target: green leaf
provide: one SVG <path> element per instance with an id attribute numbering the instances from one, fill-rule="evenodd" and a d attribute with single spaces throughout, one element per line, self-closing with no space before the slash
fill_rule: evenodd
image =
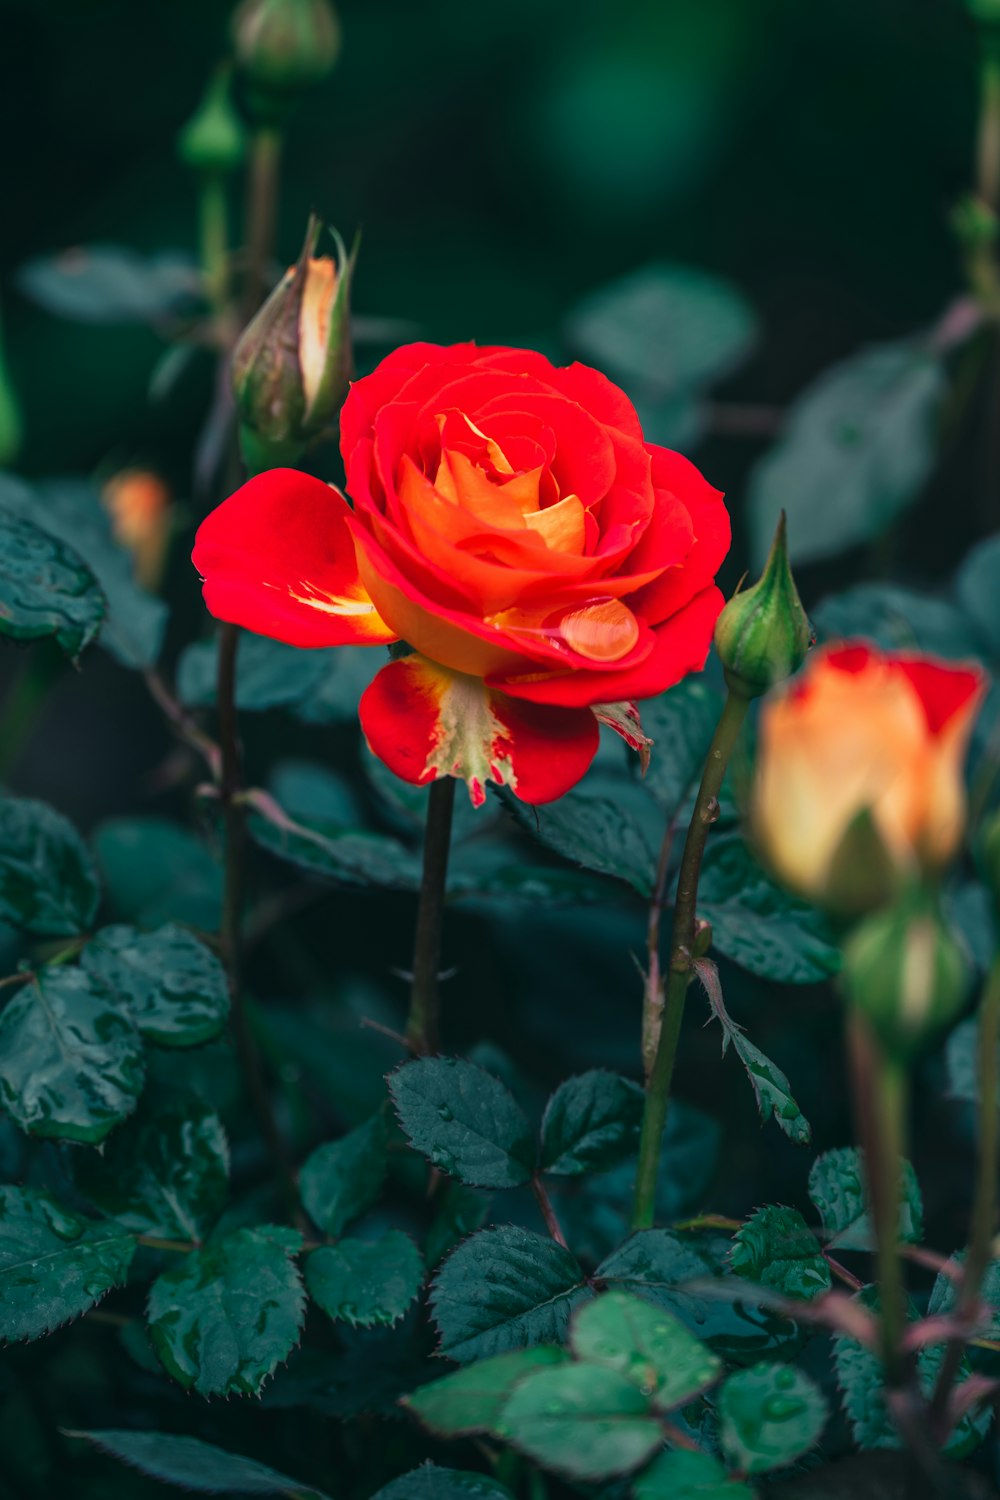
<path id="1" fill-rule="evenodd" d="M 557 1366 L 528 1375 L 516 1385 L 500 1416 L 500 1433 L 535 1461 L 573 1479 L 595 1481 L 626 1473 L 644 1463 L 662 1445 L 662 1432 L 648 1400 L 636 1384 L 613 1368 L 584 1363 Z"/>
<path id="2" fill-rule="evenodd" d="M 855 1441 L 862 1449 L 897 1449 L 903 1446 L 894 1422 L 889 1413 L 881 1364 L 877 1355 L 849 1337 L 838 1337 L 833 1344 L 834 1369 L 844 1409 Z M 941 1452 L 953 1459 L 965 1458 L 982 1440 L 991 1424 L 993 1413 L 989 1406 L 967 1410 L 946 1440 Z M 944 1345 L 938 1344 L 921 1349 L 917 1357 L 917 1382 L 924 1398 L 931 1399 L 944 1354 Z M 878 1311 L 878 1296 L 876 1287 L 865 1287 L 856 1299 L 873 1311 Z M 958 1375 L 959 1386 L 970 1377 L 969 1360 L 963 1355 Z M 936 1303 L 933 1292 L 928 1314 L 946 1310 Z"/>
<path id="3" fill-rule="evenodd" d="M 642 784 L 655 797 L 667 819 L 677 818 L 697 787 L 723 703 L 722 695 L 701 677 L 690 676 L 658 698 L 641 704 L 643 728 L 653 741 L 653 750 Z"/>
<path id="4" fill-rule="evenodd" d="M 758 1210 L 735 1234 L 730 1263 L 734 1272 L 760 1285 L 773 1288 L 791 1297 L 808 1300 L 831 1289 L 831 1271 L 820 1250 L 819 1243 L 800 1213 L 794 1209 L 773 1205 Z"/>
<path id="5" fill-rule="evenodd" d="M 388 1077 L 389 1090 L 403 1131 L 414 1148 L 426 1156 L 434 1167 L 474 1187 L 511 1188 L 531 1180 L 534 1168 L 534 1143 L 528 1121 L 510 1091 L 488 1072 L 461 1058 L 420 1058 L 403 1065 Z"/>
<path id="6" fill-rule="evenodd" d="M 314 692 L 295 706 L 294 713 L 300 721 L 311 724 L 348 724 L 357 727 L 359 701 L 364 691 L 385 662 L 385 651 L 361 646 L 341 646 L 323 654 L 327 659 L 325 677 Z"/>
<path id="7" fill-rule="evenodd" d="M 509 1489 L 492 1479 L 470 1471 L 445 1470 L 429 1462 L 385 1485 L 373 1496 L 371 1500 L 515 1500 Z"/>
<path id="8" fill-rule="evenodd" d="M 961 659 L 977 654 L 980 644 L 970 622 L 953 603 L 918 591 L 886 583 L 862 583 L 823 600 L 811 614 L 810 618 L 821 642 L 863 637 L 887 651 L 914 650 L 932 653 L 951 659 Z"/>
<path id="9" fill-rule="evenodd" d="M 430 1305 L 440 1336 L 439 1353 L 460 1363 L 540 1343 L 559 1343 L 564 1335 L 572 1307 L 588 1294 L 583 1271 L 570 1252 L 547 1238 L 512 1225 L 502 1225 L 470 1236 L 444 1262 L 430 1289 Z"/>
<path id="10" fill-rule="evenodd" d="M 807 1144 L 811 1137 L 811 1126 L 791 1094 L 788 1079 L 778 1067 L 747 1039 L 741 1027 L 731 1019 L 726 1009 L 716 966 L 709 960 L 696 960 L 694 967 L 708 997 L 713 1014 L 723 1028 L 723 1056 L 731 1045 L 743 1064 L 754 1092 L 761 1118 L 765 1121 L 773 1115 L 780 1129 L 796 1144 Z"/>
<path id="11" fill-rule="evenodd" d="M 564 1363 L 568 1357 L 563 1349 L 548 1344 L 476 1361 L 421 1388 L 403 1400 L 403 1404 L 428 1428 L 437 1435 L 450 1438 L 477 1433 L 495 1433 L 504 1407 L 514 1387 L 525 1375 L 543 1367 Z"/>
<path id="12" fill-rule="evenodd" d="M 609 798 L 572 790 L 556 802 L 537 807 L 523 803 L 506 794 L 501 798 L 519 823 L 542 844 L 586 869 L 624 881 L 646 899 L 653 894 L 656 861 L 642 828 L 618 803 Z"/>
<path id="13" fill-rule="evenodd" d="M 1000 538 L 994 535 L 976 546 L 967 555 L 957 573 L 955 583 L 958 600 L 965 614 L 971 621 L 991 655 L 1000 659 L 1000 624 L 996 604 L 1000 583 Z"/>
<path id="14" fill-rule="evenodd" d="M 504 864 L 498 867 L 482 858 L 484 847 L 476 842 L 457 849 L 449 865 L 448 884 L 448 903 L 463 902 L 467 909 L 474 904 L 484 911 L 495 910 L 499 903 L 521 903 L 532 906 L 545 905 L 551 907 L 607 905 L 615 897 L 606 882 L 582 871 L 526 864 Z"/>
<path id="15" fill-rule="evenodd" d="M 98 982 L 77 968 L 46 969 L 14 996 L 0 1015 L 0 1101 L 17 1124 L 31 1135 L 90 1144 L 98 1142 L 133 1111 L 145 1077 L 142 1041 L 130 1017 Z"/>
<path id="16" fill-rule="evenodd" d="M 386 834 L 347 830 L 318 818 L 292 818 L 269 793 L 250 793 L 251 812 L 248 821 L 248 829 L 254 841 L 273 855 L 313 874 L 345 884 L 407 890 L 416 889 L 419 884 L 419 863 L 399 841 Z"/>
<path id="17" fill-rule="evenodd" d="M 840 954 L 824 918 L 815 908 L 783 891 L 766 877 L 741 837 L 733 836 L 709 840 L 702 867 L 697 900 L 698 914 L 712 923 L 714 949 L 755 975 L 785 984 L 816 983 L 838 972 Z"/>
<path id="18" fill-rule="evenodd" d="M 979 1101 L 979 1049 L 980 1017 L 974 1016 L 962 1021 L 949 1036 L 946 1045 L 946 1059 L 948 1090 L 948 1097 L 954 1100 L 975 1104 Z"/>
<path id="19" fill-rule="evenodd" d="M 225 972 L 216 956 L 191 933 L 174 924 L 168 924 L 148 934 L 127 926 L 103 927 L 83 951 L 81 965 L 111 993 L 123 1009 L 129 1009 L 139 1030 L 151 1041 L 172 1048 L 198 1045 L 220 1034 L 229 1014 L 229 990 Z"/>
<path id="20" fill-rule="evenodd" d="M 748 1485 L 735 1482 L 717 1459 L 708 1454 L 678 1448 L 660 1453 L 636 1480 L 632 1492 L 633 1500 L 750 1500 L 754 1493 Z"/>
<path id="21" fill-rule="evenodd" d="M 32 1340 L 83 1314 L 115 1286 L 124 1284 L 135 1248 L 134 1239 L 117 1224 L 94 1223 L 61 1208 L 47 1193 L 10 1186 L 0 1186 L 0 1338 L 7 1340 Z"/>
<path id="22" fill-rule="evenodd" d="M 81 1431 L 67 1430 L 65 1436 L 86 1440 L 102 1451 L 161 1482 L 202 1493 L 229 1493 L 241 1495 L 281 1495 L 293 1500 L 329 1500 L 323 1492 L 239 1454 L 232 1453 L 194 1438 L 158 1432 L 125 1430 Z"/>
<path id="23" fill-rule="evenodd" d="M 633 1154 L 637 1149 L 645 1095 L 638 1085 L 614 1073 L 596 1069 L 564 1081 L 549 1099 L 542 1122 L 541 1167 L 545 1172 L 567 1176 L 612 1167 Z"/>
<path id="24" fill-rule="evenodd" d="M 907 341 L 869 348 L 824 372 L 792 405 L 783 437 L 753 470 L 747 502 L 755 562 L 763 563 L 782 508 L 787 512 L 790 557 L 795 564 L 830 557 L 880 534 L 917 496 L 935 461 L 937 416 L 946 387 L 945 367 L 919 343 Z"/>
<path id="25" fill-rule="evenodd" d="M 324 1144 L 313 1151 L 302 1167 L 299 1176 L 299 1187 L 303 1204 L 312 1219 L 324 1233 L 336 1239 L 352 1220 L 360 1217 L 378 1201 L 384 1183 L 387 1165 L 387 1129 L 383 1116 L 378 1114 L 337 1141 Z"/>
<path id="26" fill-rule="evenodd" d="M 676 1317 L 625 1291 L 612 1290 L 583 1305 L 571 1322 L 570 1343 L 576 1359 L 609 1366 L 639 1386 L 656 1408 L 665 1412 L 694 1398 L 717 1378 L 721 1363 Z"/>
<path id="27" fill-rule="evenodd" d="M 95 487 L 87 480 L 64 479 L 45 481 L 32 486 L 0 476 L 0 506 L 41 527 L 46 533 L 73 550 L 90 569 L 106 599 L 107 611 L 98 642 L 122 666 L 144 669 L 154 666 L 159 656 L 169 613 L 167 605 L 135 582 L 133 558 L 114 538 L 112 522 Z"/>
<path id="28" fill-rule="evenodd" d="M 214 1112 L 195 1098 L 161 1099 L 146 1095 L 136 1118 L 114 1134 L 101 1153 L 79 1154 L 74 1163 L 74 1178 L 79 1191 L 100 1210 L 131 1230 L 166 1238 L 201 1241 L 224 1207 L 228 1190 L 229 1156 L 227 1140 L 221 1121 Z"/>
<path id="29" fill-rule="evenodd" d="M 72 548 L 5 508 L 0 508 L 0 635 L 25 643 L 53 636 L 66 654 L 75 659 L 98 633 L 106 612 L 106 600 L 91 570 Z"/>
<path id="30" fill-rule="evenodd" d="M 469 1188 L 457 1181 L 442 1179 L 442 1189 L 435 1196 L 437 1208 L 425 1239 L 424 1254 L 427 1266 L 434 1270 L 446 1254 L 467 1236 L 482 1226 L 489 1212 L 491 1198 L 489 1194 Z"/>
<path id="31" fill-rule="evenodd" d="M 808 1451 L 818 1442 L 828 1417 L 827 1404 L 820 1390 L 808 1376 L 792 1367 L 761 1363 L 730 1376 L 722 1387 L 718 1399 L 721 1445 L 726 1455 L 736 1467 L 751 1475 L 787 1466 Z"/>
<path id="32" fill-rule="evenodd" d="M 301 1246 L 301 1236 L 288 1229 L 265 1225 L 252 1229 L 242 1229 L 193 1252 L 154 1281 L 148 1299 L 149 1332 L 155 1349 L 168 1372 L 185 1387 L 203 1396 L 259 1393 L 264 1382 L 288 1356 L 300 1336 L 305 1300 L 301 1277 L 291 1257 Z"/>
<path id="33" fill-rule="evenodd" d="M 86 845 L 68 820 L 44 803 L 24 798 L 0 798 L 0 919 L 38 937 L 71 937 L 87 930 L 95 917 L 100 897 L 96 873 Z"/>
<path id="34" fill-rule="evenodd" d="M 868 1208 L 863 1156 L 857 1147 L 844 1147 L 830 1150 L 817 1157 L 809 1171 L 808 1193 L 820 1216 L 825 1236 L 832 1247 L 864 1251 L 875 1250 L 875 1235 Z M 921 1192 L 914 1169 L 908 1161 L 904 1161 L 902 1172 L 902 1201 L 900 1206 L 899 1237 L 905 1243 L 919 1243 L 923 1233 L 923 1208 Z"/>
<path id="35" fill-rule="evenodd" d="M 222 869 L 204 845 L 188 831 L 163 819 L 148 817 L 114 819 L 98 826 L 91 841 L 107 890 L 108 900 L 116 918 L 146 928 L 173 921 L 213 931 L 220 927 L 222 900 Z"/>
<path id="36" fill-rule="evenodd" d="M 294 707 L 312 698 L 330 671 L 335 651 L 302 649 L 244 631 L 237 654 L 236 705 L 240 711 L 262 711 L 270 709 Z M 218 651 L 216 640 L 189 645 L 179 660 L 177 671 L 177 693 L 183 703 L 196 708 L 215 707 Z"/>
<path id="37" fill-rule="evenodd" d="M 703 1242 L 667 1229 L 638 1230 L 598 1266 L 593 1278 L 596 1283 L 626 1290 L 675 1315 L 694 1335 L 727 1361 L 748 1362 L 773 1351 L 785 1351 L 797 1338 L 796 1324 L 755 1304 L 749 1289 L 746 1302 L 712 1297 L 706 1288 L 727 1269 L 728 1240 L 717 1256 Z"/>
<path id="38" fill-rule="evenodd" d="M 977 1336 L 995 1342 L 1000 1341 L 1000 1259 L 993 1259 L 987 1265 L 979 1292 L 979 1300 L 985 1306 L 986 1314 L 977 1326 Z M 929 1316 L 950 1314 L 957 1304 L 958 1287 L 952 1276 L 941 1270 L 937 1276 L 929 1298 L 927 1310 Z M 1000 1375 L 1000 1353 L 995 1349 L 985 1349 L 969 1344 L 967 1351 L 970 1365 L 975 1369 L 993 1377 Z M 959 1252 L 951 1258 L 960 1266 L 964 1264 L 966 1252 Z"/>
<path id="39" fill-rule="evenodd" d="M 729 283 L 697 269 L 665 262 L 653 262 L 588 295 L 572 312 L 564 329 L 571 345 L 589 361 L 622 381 L 631 394 L 665 398 L 720 379 L 744 359 L 756 336 L 756 317 L 747 302 Z"/>
<path id="40" fill-rule="evenodd" d="M 332 1319 L 344 1321 L 353 1327 L 389 1326 L 398 1321 L 418 1295 L 424 1278 L 423 1260 L 414 1242 L 402 1231 L 388 1230 L 378 1242 L 370 1243 L 351 1238 L 341 1239 L 337 1245 L 323 1247 L 310 1254 L 305 1265 L 306 1284 L 311 1297 Z"/>
<path id="41" fill-rule="evenodd" d="M 126 247 L 109 244 L 96 244 L 35 257 L 21 265 L 16 275 L 19 290 L 48 311 L 76 322 L 117 324 L 153 323 L 191 308 L 199 295 L 200 283 L 197 269 L 191 261 L 172 252 L 147 256 Z"/>

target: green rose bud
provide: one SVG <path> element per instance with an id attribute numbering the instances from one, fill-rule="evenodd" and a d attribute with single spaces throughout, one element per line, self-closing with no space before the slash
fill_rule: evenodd
<path id="1" fill-rule="evenodd" d="M 866 918 L 848 937 L 843 948 L 843 980 L 849 1000 L 865 1016 L 889 1055 L 906 1063 L 921 1053 L 957 1018 L 966 997 L 968 974 L 963 952 L 945 924 L 932 892 L 922 888 L 907 892 L 894 906 Z"/>
<path id="2" fill-rule="evenodd" d="M 229 71 L 224 69 L 210 82 L 196 111 L 179 133 L 177 145 L 181 161 L 194 170 L 219 174 L 233 171 L 242 162 L 245 146 L 245 133 L 242 123 L 231 102 Z"/>
<path id="3" fill-rule="evenodd" d="M 788 561 L 785 512 L 782 511 L 764 571 L 755 585 L 734 595 L 723 609 L 715 628 L 715 647 L 723 664 L 727 683 L 732 691 L 748 698 L 759 696 L 795 672 L 803 662 L 812 640 L 812 633 L 798 594 Z"/>
<path id="4" fill-rule="evenodd" d="M 288 271 L 241 335 L 232 358 L 232 377 L 240 423 L 240 441 L 247 467 L 253 472 L 294 462 L 311 443 L 333 431 L 352 373 L 349 301 L 353 256 L 348 258 L 336 233 L 337 258 L 313 255 L 321 229 L 318 219 L 311 219 L 298 263 Z"/>
<path id="5" fill-rule="evenodd" d="M 322 80 L 332 69 L 338 57 L 341 43 L 339 22 L 329 0 L 242 0 L 233 17 L 232 32 L 237 64 L 247 87 L 247 101 L 254 115 L 263 123 L 279 123 L 299 94 Z"/>

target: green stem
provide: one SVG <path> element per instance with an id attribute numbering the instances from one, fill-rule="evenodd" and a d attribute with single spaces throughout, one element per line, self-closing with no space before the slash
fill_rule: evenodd
<path id="1" fill-rule="evenodd" d="M 708 752 L 682 856 L 675 900 L 669 971 L 660 1036 L 647 1085 L 641 1135 L 632 1228 L 650 1228 L 654 1221 L 656 1188 L 670 1090 L 694 954 L 697 892 L 702 860 L 709 829 L 718 816 L 718 800 L 727 767 L 751 700 L 729 691 Z"/>
<path id="2" fill-rule="evenodd" d="M 0 713 L 0 781 L 6 781 L 17 765 L 32 739 L 49 700 L 50 690 L 63 670 L 62 660 L 43 646 L 26 649 L 16 669 Z"/>
<path id="3" fill-rule="evenodd" d="M 273 253 L 282 135 L 279 129 L 265 127 L 258 130 L 253 139 L 250 156 L 247 225 L 246 236 L 247 266 L 244 284 L 241 321 L 244 326 L 254 314 L 267 291 L 267 267 Z"/>
<path id="4" fill-rule="evenodd" d="M 906 1300 L 898 1238 L 902 1164 L 905 1147 L 905 1118 L 908 1080 L 904 1066 L 884 1054 L 867 1020 L 858 1011 L 851 1011 L 848 1023 L 855 1111 L 859 1138 L 863 1153 L 875 1239 L 880 1312 L 881 1356 L 887 1386 L 891 1389 L 904 1385 L 908 1366 L 901 1346 L 906 1322 Z"/>
<path id="5" fill-rule="evenodd" d="M 446 776 L 432 782 L 428 803 L 423 858 L 423 868 L 416 927 L 410 1005 L 405 1034 L 408 1047 L 414 1054 L 423 1055 L 438 1050 L 438 996 L 440 960 L 446 881 L 456 783 L 454 777 Z"/>
<path id="6" fill-rule="evenodd" d="M 199 208 L 200 218 L 200 244 L 201 262 L 210 302 L 217 316 L 225 315 L 228 298 L 229 266 L 228 221 L 225 176 L 218 172 L 205 172 L 201 179 Z"/>
<path id="7" fill-rule="evenodd" d="M 989 975 L 981 1005 L 978 1045 L 979 1122 L 977 1175 L 968 1246 L 955 1308 L 955 1318 L 961 1331 L 948 1343 L 932 1398 L 930 1416 L 932 1428 L 942 1443 L 948 1436 L 948 1406 L 950 1393 L 960 1370 L 966 1339 L 974 1330 L 981 1287 L 992 1256 L 993 1241 L 997 1225 L 997 1197 L 1000 1168 L 1000 984 L 1000 958 L 996 958 Z"/>

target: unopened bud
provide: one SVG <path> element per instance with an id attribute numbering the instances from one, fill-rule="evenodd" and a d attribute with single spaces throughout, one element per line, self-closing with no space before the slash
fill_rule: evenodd
<path id="1" fill-rule="evenodd" d="M 101 494 L 102 501 L 111 518 L 114 537 L 132 556 L 136 578 L 144 587 L 156 589 L 162 578 L 173 521 L 170 491 L 161 477 L 150 471 L 139 469 L 125 469 L 114 475 L 104 484 Z"/>
<path id="2" fill-rule="evenodd" d="M 788 560 L 785 516 L 782 512 L 763 573 L 755 585 L 734 595 L 723 609 L 715 628 L 715 646 L 724 668 L 726 681 L 732 691 L 748 698 L 759 696 L 795 672 L 804 660 L 812 640 L 812 634 L 796 588 Z"/>
<path id="3" fill-rule="evenodd" d="M 298 94 L 322 80 L 332 70 L 341 49 L 340 25 L 329 0 L 243 0 L 233 16 L 232 31 L 236 60 L 248 90 L 248 101 L 254 114 L 264 122 L 280 121 Z"/>
<path id="4" fill-rule="evenodd" d="M 240 420 L 240 442 L 251 472 L 293 462 L 312 443 L 333 429 L 352 374 L 349 296 L 353 263 L 336 233 L 337 259 L 313 254 L 320 231 L 319 221 L 311 218 L 299 262 L 288 271 L 239 338 L 232 359 L 233 384 Z"/>
<path id="5" fill-rule="evenodd" d="M 968 975 L 961 948 L 944 923 L 934 897 L 924 889 L 907 892 L 894 906 L 865 918 L 844 943 L 842 975 L 850 1002 L 865 1016 L 889 1055 L 905 1062 L 921 1054 L 958 1015 L 966 995 Z"/>
<path id="6" fill-rule="evenodd" d="M 193 170 L 219 174 L 233 171 L 242 162 L 245 146 L 245 131 L 231 101 L 229 71 L 224 69 L 219 71 L 209 84 L 197 109 L 179 133 L 177 147 L 182 161 Z"/>

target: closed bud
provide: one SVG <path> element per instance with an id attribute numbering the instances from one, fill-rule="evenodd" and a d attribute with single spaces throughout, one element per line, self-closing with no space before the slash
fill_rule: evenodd
<path id="1" fill-rule="evenodd" d="M 236 60 L 248 90 L 248 101 L 254 113 L 264 121 L 280 121 L 298 94 L 322 80 L 332 69 L 340 52 L 340 24 L 328 0 L 243 0 L 233 16 L 232 31 Z"/>
<path id="2" fill-rule="evenodd" d="M 251 471 L 293 463 L 312 442 L 332 431 L 352 375 L 349 300 L 353 256 L 348 258 L 336 234 L 337 259 L 313 254 L 320 231 L 319 221 L 311 218 L 299 262 L 287 272 L 240 337 L 233 354 L 232 371 L 244 456 Z"/>
<path id="3" fill-rule="evenodd" d="M 182 161 L 193 170 L 216 174 L 227 173 L 238 167 L 243 158 L 245 146 L 245 131 L 231 101 L 229 71 L 224 69 L 219 71 L 208 87 L 196 111 L 179 133 L 177 147 Z"/>
<path id="4" fill-rule="evenodd" d="M 748 698 L 759 696 L 798 670 L 805 658 L 812 639 L 811 630 L 797 591 L 788 560 L 785 512 L 782 512 L 762 576 L 755 585 L 734 595 L 722 611 L 715 628 L 715 646 L 724 668 L 726 681 L 732 691 Z"/>
<path id="5" fill-rule="evenodd" d="M 960 946 L 945 925 L 933 895 L 923 887 L 908 890 L 893 906 L 867 917 L 844 942 L 842 978 L 850 1001 L 866 1017 L 889 1056 L 907 1063 L 922 1053 L 957 1018 L 966 996 L 968 973 Z"/>
<path id="6" fill-rule="evenodd" d="M 160 476 L 148 470 L 129 468 L 119 472 L 105 482 L 101 494 L 103 505 L 111 517 L 113 533 L 116 539 L 132 556 L 136 578 L 145 588 L 156 589 L 162 578 L 173 523 L 171 493 Z"/>

